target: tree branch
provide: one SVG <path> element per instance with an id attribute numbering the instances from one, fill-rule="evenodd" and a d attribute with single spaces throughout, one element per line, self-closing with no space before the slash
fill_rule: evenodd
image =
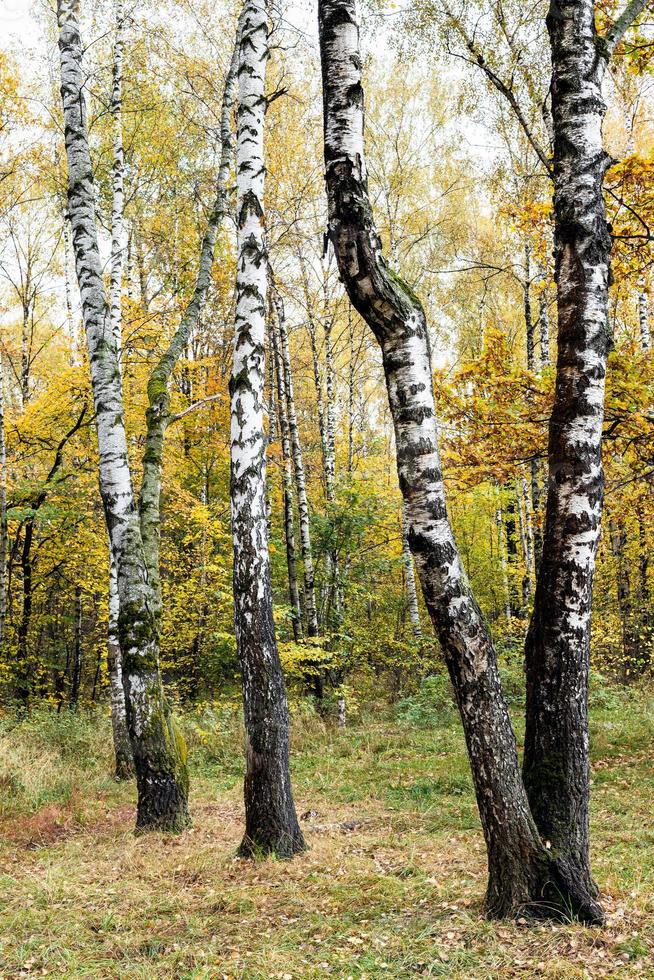
<path id="1" fill-rule="evenodd" d="M 179 413 L 170 416 L 169 423 L 170 424 L 177 422 L 193 411 L 211 402 L 225 397 L 223 393 L 218 393 L 206 397 L 193 403 Z"/>
<path id="2" fill-rule="evenodd" d="M 604 36 L 604 52 L 607 62 L 611 58 L 616 48 L 624 36 L 626 32 L 643 11 L 648 4 L 648 0 L 629 0 L 621 14 Z"/>
<path id="3" fill-rule="evenodd" d="M 510 106 L 529 143 L 533 149 L 549 177 L 553 178 L 553 171 L 547 154 L 532 130 L 512 89 L 511 85 L 504 82 L 494 70 L 490 67 L 485 58 L 461 23 L 452 13 L 447 6 L 443 7 L 452 25 L 462 38 L 471 56 L 470 59 L 457 55 L 468 63 L 477 65 L 484 73 L 495 89 L 503 96 Z"/>

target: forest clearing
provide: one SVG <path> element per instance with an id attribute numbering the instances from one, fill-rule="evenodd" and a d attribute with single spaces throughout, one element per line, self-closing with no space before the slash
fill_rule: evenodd
<path id="1" fill-rule="evenodd" d="M 651 695 L 618 697 L 600 687 L 591 705 L 594 774 L 592 824 L 594 862 L 608 921 L 603 931 L 567 924 L 488 923 L 483 918 L 485 857 L 464 745 L 454 708 L 428 692 L 409 698 L 381 718 L 362 715 L 346 733 L 312 715 L 293 713 L 293 775 L 299 813 L 310 850 L 295 861 L 254 863 L 235 857 L 242 822 L 240 726 L 234 709 L 185 718 L 194 787 L 193 828 L 178 836 L 134 837 L 134 787 L 112 782 L 109 718 L 24 723 L 18 752 L 16 732 L 2 731 L 2 786 L 29 772 L 12 805 L 1 809 L 2 976 L 169 978 L 397 977 L 510 978 L 644 977 L 654 975 L 654 833 L 651 826 L 653 705 Z"/>
<path id="2" fill-rule="evenodd" d="M 0 0 L 6 27 L 0 54 L 0 977 L 282 978 L 309 977 L 654 977 L 654 687 L 654 357 L 652 352 L 654 185 L 654 0 L 372 0 Z"/>

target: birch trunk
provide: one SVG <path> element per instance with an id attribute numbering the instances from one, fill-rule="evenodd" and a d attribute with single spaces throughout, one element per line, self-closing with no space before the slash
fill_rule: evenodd
<path id="1" fill-rule="evenodd" d="M 304 570 L 304 600 L 307 629 L 307 636 L 312 637 L 318 636 L 319 630 L 315 592 L 315 576 L 310 525 L 310 516 L 303 455 L 298 426 L 286 322 L 283 302 L 278 292 L 274 289 L 272 297 L 277 317 L 277 324 L 279 332 L 279 344 L 283 370 L 290 437 L 297 492 L 300 529 L 301 550 Z M 319 694 L 320 683 L 319 678 L 316 683 L 316 693 Z"/>
<path id="2" fill-rule="evenodd" d="M 532 512 L 534 516 L 534 562 L 536 577 L 539 571 L 542 553 L 542 539 L 541 515 L 543 492 L 541 475 L 540 470 L 540 463 L 538 458 L 532 458 L 530 465 L 530 475 Z"/>
<path id="3" fill-rule="evenodd" d="M 643 350 L 649 350 L 651 345 L 650 335 L 648 297 L 643 285 L 638 297 L 639 326 L 641 346 Z"/>
<path id="4" fill-rule="evenodd" d="M 316 393 L 319 433 L 320 437 L 323 462 L 323 470 L 326 484 L 327 462 L 327 451 L 325 417 L 324 399 L 322 377 L 318 350 L 317 333 L 317 328 L 313 312 L 306 262 L 300 249 L 297 254 L 301 276 L 307 315 L 307 325 L 311 347 L 314 382 Z"/>
<path id="5" fill-rule="evenodd" d="M 108 628 L 107 639 L 107 663 L 110 686 L 111 716 L 115 763 L 115 778 L 119 780 L 130 779 L 134 774 L 134 767 L 128 727 L 125 690 L 123 683 L 122 658 L 119 639 L 119 596 L 116 563 L 110 551 Z"/>
<path id="6" fill-rule="evenodd" d="M 30 282 L 31 276 L 29 262 L 26 269 L 26 297 L 23 302 L 23 309 L 21 339 L 21 367 L 20 378 L 21 406 L 24 411 L 30 399 L 30 331 L 31 295 Z"/>
<path id="7" fill-rule="evenodd" d="M 525 557 L 527 572 L 529 579 L 529 591 L 530 597 L 533 592 L 534 580 L 534 554 L 535 544 L 533 520 L 533 513 L 531 507 L 531 499 L 529 485 L 525 477 L 521 477 L 520 484 L 525 518 L 526 540 Z"/>
<path id="8" fill-rule="evenodd" d="M 294 639 L 296 643 L 303 639 L 302 616 L 298 584 L 293 512 L 293 478 L 290 436 L 287 408 L 287 397 L 283 365 L 279 347 L 278 333 L 272 316 L 270 322 L 270 333 L 272 353 L 271 362 L 273 370 L 272 383 L 276 387 L 278 402 L 278 415 L 282 454 L 282 472 L 285 538 L 290 601 Z M 271 399 L 274 399 L 275 390 L 271 390 Z"/>
<path id="9" fill-rule="evenodd" d="M 325 461 L 325 472 L 326 494 L 328 502 L 333 502 L 334 498 L 335 478 L 335 445 L 336 409 L 334 355 L 332 339 L 333 322 L 327 315 L 327 303 L 325 303 L 325 316 L 324 325 L 325 347 L 326 412 L 325 442 L 326 446 Z"/>
<path id="10" fill-rule="evenodd" d="M 402 548 L 408 606 L 413 635 L 416 640 L 420 640 L 422 636 L 418 599 L 413 560 L 409 543 L 408 524 L 406 513 L 406 505 L 403 501 L 402 512 Z"/>
<path id="11" fill-rule="evenodd" d="M 527 368 L 532 372 L 536 370 L 535 351 L 535 329 L 536 325 L 532 318 L 531 295 L 531 250 L 528 242 L 524 249 L 524 267 L 523 298 L 526 336 Z"/>
<path id="12" fill-rule="evenodd" d="M 128 721 L 137 777 L 138 797 L 137 829 L 180 829 L 189 823 L 187 803 L 188 781 L 185 759 L 185 747 L 163 695 L 159 670 L 159 644 L 156 620 L 151 609 L 144 552 L 129 468 L 118 355 L 115 339 L 110 329 L 110 312 L 104 288 L 95 221 L 94 193 L 81 68 L 82 48 L 79 29 L 77 0 L 58 0 L 58 14 L 61 87 L 68 168 L 68 200 L 74 251 L 91 371 L 100 464 L 100 487 L 112 551 L 116 558 L 120 602 L 119 637 L 124 659 L 123 665 Z"/>
<path id="13" fill-rule="evenodd" d="M 237 258 L 234 356 L 231 383 L 231 504 L 234 553 L 234 599 L 237 648 L 242 672 L 246 746 L 246 772 L 244 785 L 246 828 L 239 852 L 245 856 L 271 852 L 281 857 L 289 857 L 305 848 L 291 791 L 289 763 L 289 718 L 285 687 L 276 644 L 273 617 L 265 501 L 266 479 L 266 441 L 264 423 L 265 367 L 265 325 L 267 282 L 267 256 L 264 235 L 264 167 L 265 73 L 268 51 L 268 25 L 264 0 L 245 0 L 238 58 L 237 175 Z"/>
<path id="14" fill-rule="evenodd" d="M 558 308 L 558 350 L 555 401 L 550 421 L 548 454 L 549 474 L 543 548 L 533 613 L 526 644 L 527 701 L 525 748 L 523 772 L 532 810 L 538 829 L 591 904 L 596 893 L 589 862 L 589 739 L 587 709 L 592 587 L 603 500 L 601 449 L 606 365 L 610 343 L 607 308 L 611 241 L 607 224 L 602 186 L 610 160 L 602 145 L 602 122 L 606 109 L 601 90 L 608 49 L 607 40 L 597 36 L 593 0 L 561 0 L 546 18 L 552 51 L 552 115 L 554 127 L 554 208 L 555 274 Z"/>
<path id="15" fill-rule="evenodd" d="M 112 92 L 111 107 L 113 139 L 112 193 L 111 234 L 110 300 L 110 326 L 115 339 L 119 362 L 122 354 L 122 331 L 121 302 L 123 259 L 124 173 L 124 154 L 122 128 L 122 83 L 124 36 L 125 22 L 123 0 L 114 0 L 115 29 L 112 74 Z"/>
<path id="16" fill-rule="evenodd" d="M 523 493 L 522 481 L 516 483 L 516 497 L 519 521 L 520 539 L 523 563 L 522 590 L 522 599 L 524 611 L 528 609 L 529 600 L 532 593 L 532 586 L 531 571 L 532 567 L 530 541 L 529 520 L 528 505 Z"/>
<path id="17" fill-rule="evenodd" d="M 110 292 L 110 328 L 115 341 L 120 371 L 122 368 L 122 296 L 124 193 L 124 156 L 122 130 L 122 74 L 124 39 L 124 10 L 122 0 L 114 0 L 115 27 L 112 78 L 112 99 L 111 104 L 113 136 Z M 109 612 L 107 642 L 107 667 L 110 681 L 112 725 L 115 759 L 115 774 L 117 779 L 130 778 L 134 773 L 132 755 L 127 724 L 127 713 L 122 675 L 122 658 L 118 633 L 119 611 L 119 599 L 116 563 L 109 540 Z"/>
<path id="18" fill-rule="evenodd" d="M 348 442 L 347 465 L 347 473 L 351 476 L 354 466 L 354 412 L 355 390 L 355 374 L 356 370 L 354 344 L 354 332 L 351 304 L 348 308 L 348 395 L 347 403 L 348 417 Z"/>
<path id="19" fill-rule="evenodd" d="M 406 505 L 410 541 L 426 605 L 441 642 L 463 722 L 489 861 L 487 909 L 489 916 L 513 915 L 519 908 L 536 914 L 562 916 L 565 909 L 588 919 L 596 914 L 578 899 L 575 883 L 567 880 L 565 870 L 543 845 L 531 816 L 519 770 L 515 739 L 501 686 L 494 647 L 460 561 L 448 519 L 438 449 L 429 341 L 423 308 L 409 287 L 390 270 L 382 255 L 368 194 L 363 137 L 363 95 L 357 19 L 354 0 L 319 0 L 319 31 L 323 80 L 324 136 L 330 234 L 341 274 L 352 303 L 371 328 L 381 348 L 396 441 L 400 486 Z"/>
<path id="20" fill-rule="evenodd" d="M 74 367 L 79 361 L 79 346 L 78 333 L 74 322 L 71 282 L 71 233 L 68 215 L 65 211 L 62 217 L 63 225 L 64 255 L 64 274 L 66 317 L 67 330 L 71 347 L 70 364 Z"/>

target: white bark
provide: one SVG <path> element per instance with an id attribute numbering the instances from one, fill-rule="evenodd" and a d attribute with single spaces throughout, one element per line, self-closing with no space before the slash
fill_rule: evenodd
<path id="1" fill-rule="evenodd" d="M 530 579 L 530 583 L 533 587 L 534 569 L 534 536 L 533 521 L 531 507 L 531 497 L 529 485 L 526 478 L 522 476 L 520 483 L 522 490 L 522 498 L 524 507 L 526 538 L 526 545 L 525 552 L 527 568 Z"/>
<path id="2" fill-rule="evenodd" d="M 125 18 L 123 0 L 114 0 L 115 31 L 114 38 L 111 109 L 113 136 L 112 193 L 111 232 L 110 299 L 110 327 L 115 339 L 119 362 L 122 355 L 122 321 L 121 300 L 124 242 L 124 155 L 122 125 L 122 85 Z"/>
<path id="3" fill-rule="evenodd" d="M 488 848 L 489 866 L 488 912 L 492 915 L 508 915 L 546 889 L 549 903 L 566 886 L 558 876 L 556 863 L 541 843 L 529 810 L 519 769 L 515 738 L 503 694 L 493 645 L 463 569 L 448 518 L 440 463 L 428 333 L 423 308 L 409 287 L 387 267 L 374 221 L 367 187 L 363 135 L 363 93 L 355 0 L 319 0 L 319 30 L 323 84 L 325 164 L 329 211 L 329 234 L 349 297 L 374 334 L 382 350 L 387 389 L 396 438 L 398 476 L 407 511 L 409 540 L 429 614 L 439 635 L 464 726 L 479 808 Z"/>
<path id="4" fill-rule="evenodd" d="M 122 74 L 124 35 L 124 15 L 123 0 L 115 0 L 114 6 L 115 26 L 112 77 L 112 99 L 111 103 L 113 139 L 111 241 L 110 288 L 110 327 L 116 347 L 119 369 L 122 373 L 122 288 L 124 193 L 124 158 L 122 128 Z M 131 751 L 128 744 L 127 713 L 119 636 L 119 595 L 116 562 L 109 541 L 109 616 L 107 640 L 107 662 L 110 681 L 112 721 L 117 778 L 122 778 L 132 774 Z"/>
<path id="5" fill-rule="evenodd" d="M 68 201 L 76 266 L 91 372 L 99 455 L 100 486 L 112 551 L 117 565 L 120 612 L 119 630 L 130 733 L 136 768 L 139 794 L 138 825 L 144 828 L 157 826 L 175 829 L 188 824 L 186 773 L 169 709 L 164 701 L 159 672 L 158 634 L 150 605 L 144 552 L 129 467 L 117 344 L 110 326 L 110 312 L 104 287 L 95 220 L 95 199 L 83 87 L 82 56 L 77 0 L 58 0 L 58 12 L 61 85 L 68 170 Z"/>
<path id="6" fill-rule="evenodd" d="M 644 283 L 641 282 L 638 298 L 639 325 L 640 333 L 640 342 L 643 350 L 649 350 L 651 345 L 649 319 L 649 311 L 648 296 L 644 287 Z"/>
<path id="7" fill-rule="evenodd" d="M 234 553 L 234 599 L 236 642 L 242 674 L 246 743 L 245 807 L 246 829 L 240 853 L 272 852 L 288 858 L 304 847 L 290 788 L 288 733 L 289 720 L 285 688 L 276 644 L 272 604 L 266 511 L 265 332 L 268 263 L 264 229 L 264 173 L 265 73 L 268 56 L 268 27 L 265 0 L 245 0 L 239 50 L 237 140 L 237 254 L 235 330 L 231 393 L 231 506 Z"/>
<path id="8" fill-rule="evenodd" d="M 79 340 L 73 313 L 73 308 L 71 280 L 72 253 L 70 224 L 68 214 L 64 212 L 63 217 L 64 261 L 64 274 L 66 317 L 67 330 L 70 346 L 70 364 L 74 366 L 79 362 Z"/>
<path id="9" fill-rule="evenodd" d="M 306 261 L 300 249 L 297 254 L 301 276 L 307 317 L 307 327 L 309 335 L 312 355 L 312 362 L 317 404 L 318 423 L 323 462 L 323 471 L 326 484 L 327 480 L 327 451 L 324 396 L 322 375 L 318 348 L 317 329 L 309 283 Z"/>
<path id="10" fill-rule="evenodd" d="M 409 615 L 412 627 L 414 638 L 418 640 L 422 637 L 419 608 L 414 565 L 409 543 L 406 510 L 406 504 L 403 500 L 402 509 L 402 550 Z"/>
<path id="11" fill-rule="evenodd" d="M 325 476 L 327 501 L 332 502 L 334 498 L 336 464 L 335 453 L 336 407 L 334 353 L 332 337 L 333 327 L 333 322 L 325 308 L 324 328 L 325 344 L 326 415 L 325 438 Z"/>

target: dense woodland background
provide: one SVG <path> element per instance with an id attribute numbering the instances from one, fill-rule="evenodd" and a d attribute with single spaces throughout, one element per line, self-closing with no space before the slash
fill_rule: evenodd
<path id="1" fill-rule="evenodd" d="M 519 657 L 530 607 L 542 517 L 544 463 L 555 354 L 550 184 L 507 103 L 469 60 L 463 32 L 475 30 L 475 43 L 503 78 L 511 78 L 536 130 L 543 126 L 536 98 L 547 74 L 544 25 L 535 10 L 482 4 L 454 24 L 427 6 L 409 14 L 389 7 L 364 11 L 370 187 L 386 251 L 426 302 L 433 345 L 445 472 L 455 533 L 472 583 L 501 649 Z M 423 609 L 412 610 L 413 571 L 404 544 L 392 436 L 377 346 L 345 298 L 330 249 L 325 254 L 320 100 L 315 48 L 308 14 L 297 8 L 275 16 L 267 117 L 267 224 L 272 268 L 286 313 L 297 418 L 306 476 L 320 630 L 309 646 L 295 642 L 288 586 L 283 510 L 284 465 L 271 363 L 268 396 L 270 532 L 276 620 L 287 678 L 301 693 L 308 664 L 319 664 L 328 701 L 343 691 L 352 709 L 373 692 L 395 696 L 438 668 L 439 658 Z M 106 689 L 107 555 L 97 490 L 93 413 L 66 214 L 65 176 L 51 14 L 37 11 L 37 22 L 49 42 L 22 64 L 18 37 L 2 52 L 2 301 L 4 578 L 0 583 L 3 700 L 20 697 L 54 705 L 103 701 Z M 144 441 L 146 380 L 191 294 L 215 168 L 221 85 L 232 41 L 216 9 L 176 3 L 174 10 L 126 7 L 123 108 L 125 183 L 123 355 L 128 431 L 136 479 Z M 606 509 L 598 563 L 592 654 L 593 668 L 627 683 L 648 672 L 652 646 L 652 359 L 650 351 L 652 104 L 647 45 L 637 35 L 610 72 L 606 142 L 619 161 L 607 176 L 607 208 L 616 239 L 609 320 L 614 344 L 609 367 L 605 431 Z M 232 342 L 234 234 L 229 220 L 220 235 L 207 305 L 172 381 L 175 421 L 166 438 L 162 513 L 162 664 L 170 692 L 181 700 L 211 701 L 235 695 L 237 684 L 230 581 L 228 386 Z M 98 218 L 108 262 L 111 220 L 112 8 L 97 3 L 84 11 L 85 58 Z"/>

